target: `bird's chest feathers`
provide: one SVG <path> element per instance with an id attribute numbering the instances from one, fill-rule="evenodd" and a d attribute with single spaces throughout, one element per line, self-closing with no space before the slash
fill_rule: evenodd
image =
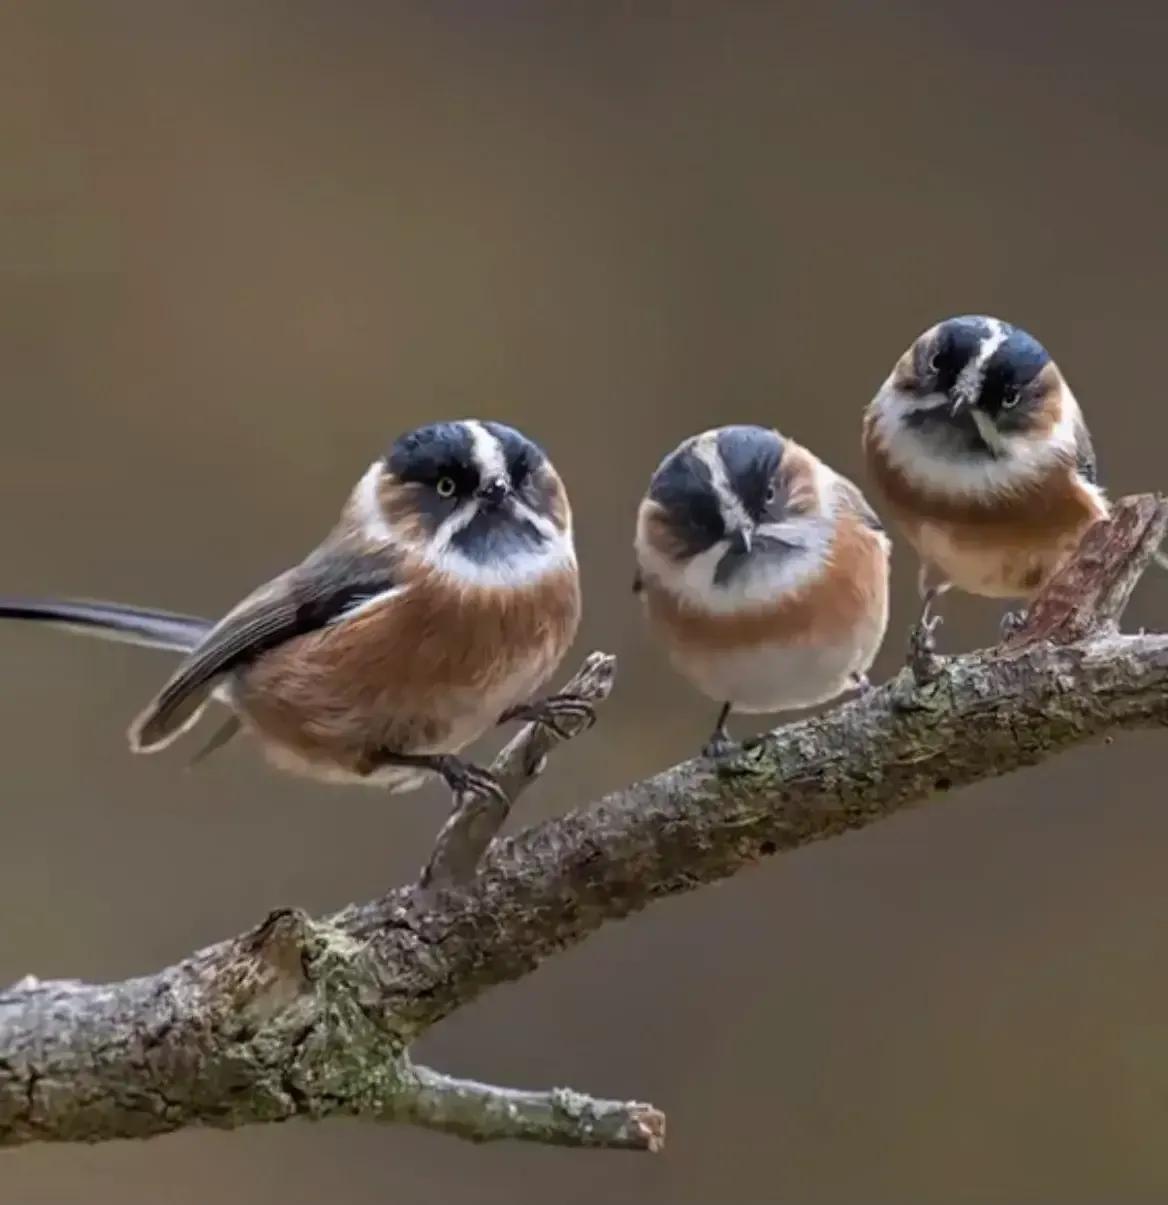
<path id="1" fill-rule="evenodd" d="M 850 523 L 840 528 L 830 545 L 786 588 L 773 588 L 767 598 L 744 598 L 727 607 L 724 594 L 716 603 L 691 597 L 649 576 L 644 593 L 649 618 L 671 643 L 693 648 L 726 649 L 766 645 L 818 645 L 849 641 L 857 625 L 882 628 L 887 596 L 887 557 L 877 533 L 863 532 Z"/>
<path id="2" fill-rule="evenodd" d="M 870 469 L 891 504 L 934 516 L 960 519 L 970 514 L 985 522 L 1002 511 L 1018 515 L 1022 498 L 1032 522 L 1048 522 L 1046 512 L 1066 503 L 1059 486 L 1076 478 L 1073 429 L 1047 434 L 996 436 L 988 442 L 978 425 L 968 415 L 960 422 L 943 421 L 930 411 L 918 413 L 906 421 L 876 407 L 865 415 L 864 443 Z"/>
<path id="3" fill-rule="evenodd" d="M 574 635 L 580 608 L 575 572 L 562 571 L 530 584 L 505 587 L 455 587 L 438 575 L 429 576 L 405 593 L 393 609 L 369 618 L 370 629 L 361 635 L 384 680 L 410 681 L 420 689 L 481 692 L 504 690 L 516 677 L 541 676 L 547 665 L 557 660 Z"/>
<path id="4" fill-rule="evenodd" d="M 955 469 L 947 476 L 945 466 L 893 453 L 870 419 L 865 434 L 867 458 L 873 475 L 895 516 L 909 531 L 921 521 L 952 526 L 956 535 L 962 528 L 986 534 L 991 529 L 1001 533 L 993 538 L 1043 539 L 1106 513 L 1106 504 L 1098 490 L 1078 476 L 1072 457 L 1052 451 L 1044 464 L 1033 463 L 1014 466 L 1001 463 L 965 467 L 966 479 Z"/>
<path id="5" fill-rule="evenodd" d="M 954 585 L 973 593 L 994 597 L 1027 597 L 1035 592 L 1076 545 L 1085 529 L 1108 511 L 1102 496 L 1068 467 L 1058 466 L 1028 489 L 1017 495 L 985 499 L 971 499 L 939 505 L 933 496 L 916 493 L 901 480 L 889 494 L 889 504 L 903 531 L 923 560 Z"/>

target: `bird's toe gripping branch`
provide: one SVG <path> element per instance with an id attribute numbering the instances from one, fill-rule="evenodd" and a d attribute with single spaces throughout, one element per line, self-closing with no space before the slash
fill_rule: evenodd
<path id="1" fill-rule="evenodd" d="M 454 886 L 472 880 L 478 863 L 509 814 L 510 807 L 521 792 L 541 774 L 551 749 L 589 729 L 595 721 L 595 707 L 610 695 L 615 680 L 616 660 L 610 653 L 592 652 L 562 690 L 551 696 L 553 722 L 548 723 L 548 713 L 539 703 L 512 709 L 507 718 L 525 718 L 529 721 L 495 758 L 488 773 L 501 792 L 456 791 L 453 811 L 439 833 L 431 856 L 420 877 L 422 887 Z"/>
<path id="2" fill-rule="evenodd" d="M 565 690 L 533 703 L 521 704 L 508 709 L 499 719 L 499 724 L 520 720 L 543 724 L 563 740 L 570 739 L 596 722 L 595 704 L 589 699 L 583 698 Z"/>

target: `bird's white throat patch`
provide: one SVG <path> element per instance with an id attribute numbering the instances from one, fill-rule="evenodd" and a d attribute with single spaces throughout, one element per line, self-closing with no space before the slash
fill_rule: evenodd
<path id="1" fill-rule="evenodd" d="M 422 553 L 422 559 L 432 568 L 467 587 L 512 587 L 532 584 L 547 576 L 566 570 L 576 570 L 576 556 L 571 536 L 559 531 L 536 548 L 520 548 L 500 555 L 489 561 L 481 562 L 468 557 L 447 541 L 444 546 L 429 545 Z"/>
<path id="2" fill-rule="evenodd" d="M 518 519 L 528 521 L 544 539 L 538 547 L 517 547 L 502 552 L 490 561 L 480 562 L 467 556 L 453 544 L 454 537 L 472 522 L 479 506 L 474 498 L 465 500 L 443 522 L 430 540 L 420 549 L 411 543 L 410 550 L 432 568 L 467 586 L 504 587 L 532 583 L 549 574 L 577 567 L 572 530 L 561 530 L 549 517 L 539 514 L 519 498 L 511 497 Z M 380 500 L 380 484 L 384 471 L 380 462 L 374 462 L 359 481 L 353 495 L 354 513 L 364 538 L 379 547 L 403 546 L 403 540 L 386 519 Z M 501 449 L 491 433 L 476 423 L 484 440 L 481 465 L 491 466 L 492 447 L 505 475 Z"/>
<path id="3" fill-rule="evenodd" d="M 1060 464 L 1075 463 L 1076 427 L 1081 420 L 1079 408 L 1069 389 L 1064 384 L 1060 390 L 1058 420 L 1050 431 L 1033 434 L 1003 434 L 987 415 L 972 411 L 980 433 L 996 456 L 979 458 L 941 455 L 928 439 L 904 421 L 909 413 L 951 405 L 949 399 L 941 393 L 918 398 L 898 388 L 890 375 L 870 405 L 873 436 L 892 467 L 908 482 L 942 496 L 984 498 L 1025 488 Z"/>

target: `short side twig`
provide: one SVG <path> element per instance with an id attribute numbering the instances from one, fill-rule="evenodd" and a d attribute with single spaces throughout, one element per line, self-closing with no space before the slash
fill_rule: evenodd
<path id="1" fill-rule="evenodd" d="M 1040 640 L 1066 645 L 1096 634 L 1115 631 L 1132 591 L 1163 542 L 1168 528 L 1168 497 L 1156 494 L 1128 496 L 1116 502 L 1108 519 L 1096 523 L 1085 534 L 1075 555 L 1056 573 L 1030 607 L 1023 624 L 1003 643 L 1003 648 L 1015 648 Z"/>
<path id="2" fill-rule="evenodd" d="M 656 1108 L 641 1102 L 598 1099 L 568 1088 L 534 1091 L 516 1090 L 449 1076 L 413 1063 L 403 1089 L 392 1103 L 392 1119 L 443 1131 L 477 1142 L 513 1139 L 576 1147 L 598 1147 L 660 1152 L 665 1136 L 665 1115 Z"/>
<path id="3" fill-rule="evenodd" d="M 509 815 L 509 806 L 497 797 L 468 792 L 459 795 L 448 819 L 440 831 L 429 861 L 419 877 L 421 886 L 435 888 L 469 882 L 480 860 Z M 541 775 L 550 751 L 565 740 L 580 734 L 588 727 L 588 720 L 568 718 L 560 721 L 561 735 L 548 725 L 533 722 L 525 725 L 499 753 L 489 769 L 511 802 Z M 594 704 L 608 698 L 614 684 L 616 660 L 611 654 L 592 652 L 562 690 Z"/>

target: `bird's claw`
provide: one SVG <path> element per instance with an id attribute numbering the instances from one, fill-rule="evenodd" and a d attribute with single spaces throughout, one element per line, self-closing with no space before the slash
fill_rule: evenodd
<path id="1" fill-rule="evenodd" d="M 506 710 L 499 719 L 499 723 L 523 720 L 541 725 L 563 740 L 568 740 L 580 732 L 590 729 L 596 722 L 595 706 L 592 702 L 578 695 L 567 693 L 559 693 L 533 703 L 516 705 Z M 570 729 L 564 726 L 563 721 L 574 722 Z"/>
<path id="2" fill-rule="evenodd" d="M 936 653 L 934 632 L 943 619 L 941 615 L 930 615 L 926 612 L 921 617 L 910 633 L 908 663 L 918 684 L 927 683 L 937 676 L 939 663 Z"/>
<path id="3" fill-rule="evenodd" d="M 1000 638 L 1004 641 L 1019 633 L 1025 625 L 1027 618 L 1027 613 L 1023 610 L 1019 611 L 1009 610 L 1003 614 L 1000 624 Z"/>
<path id="4" fill-rule="evenodd" d="M 938 614 L 922 616 L 913 629 L 910 638 L 911 643 L 914 648 L 921 647 L 932 653 L 935 648 L 935 631 L 942 622 L 943 617 Z"/>
<path id="5" fill-rule="evenodd" d="M 715 761 L 721 760 L 736 752 L 737 747 L 725 731 L 720 731 L 714 733 L 704 745 L 702 751 L 702 756 L 707 759 Z"/>
<path id="6" fill-rule="evenodd" d="M 496 777 L 487 770 L 449 755 L 443 755 L 435 758 L 431 766 L 444 780 L 449 788 L 455 796 L 472 795 L 482 797 L 492 797 L 509 807 L 511 801 Z"/>

